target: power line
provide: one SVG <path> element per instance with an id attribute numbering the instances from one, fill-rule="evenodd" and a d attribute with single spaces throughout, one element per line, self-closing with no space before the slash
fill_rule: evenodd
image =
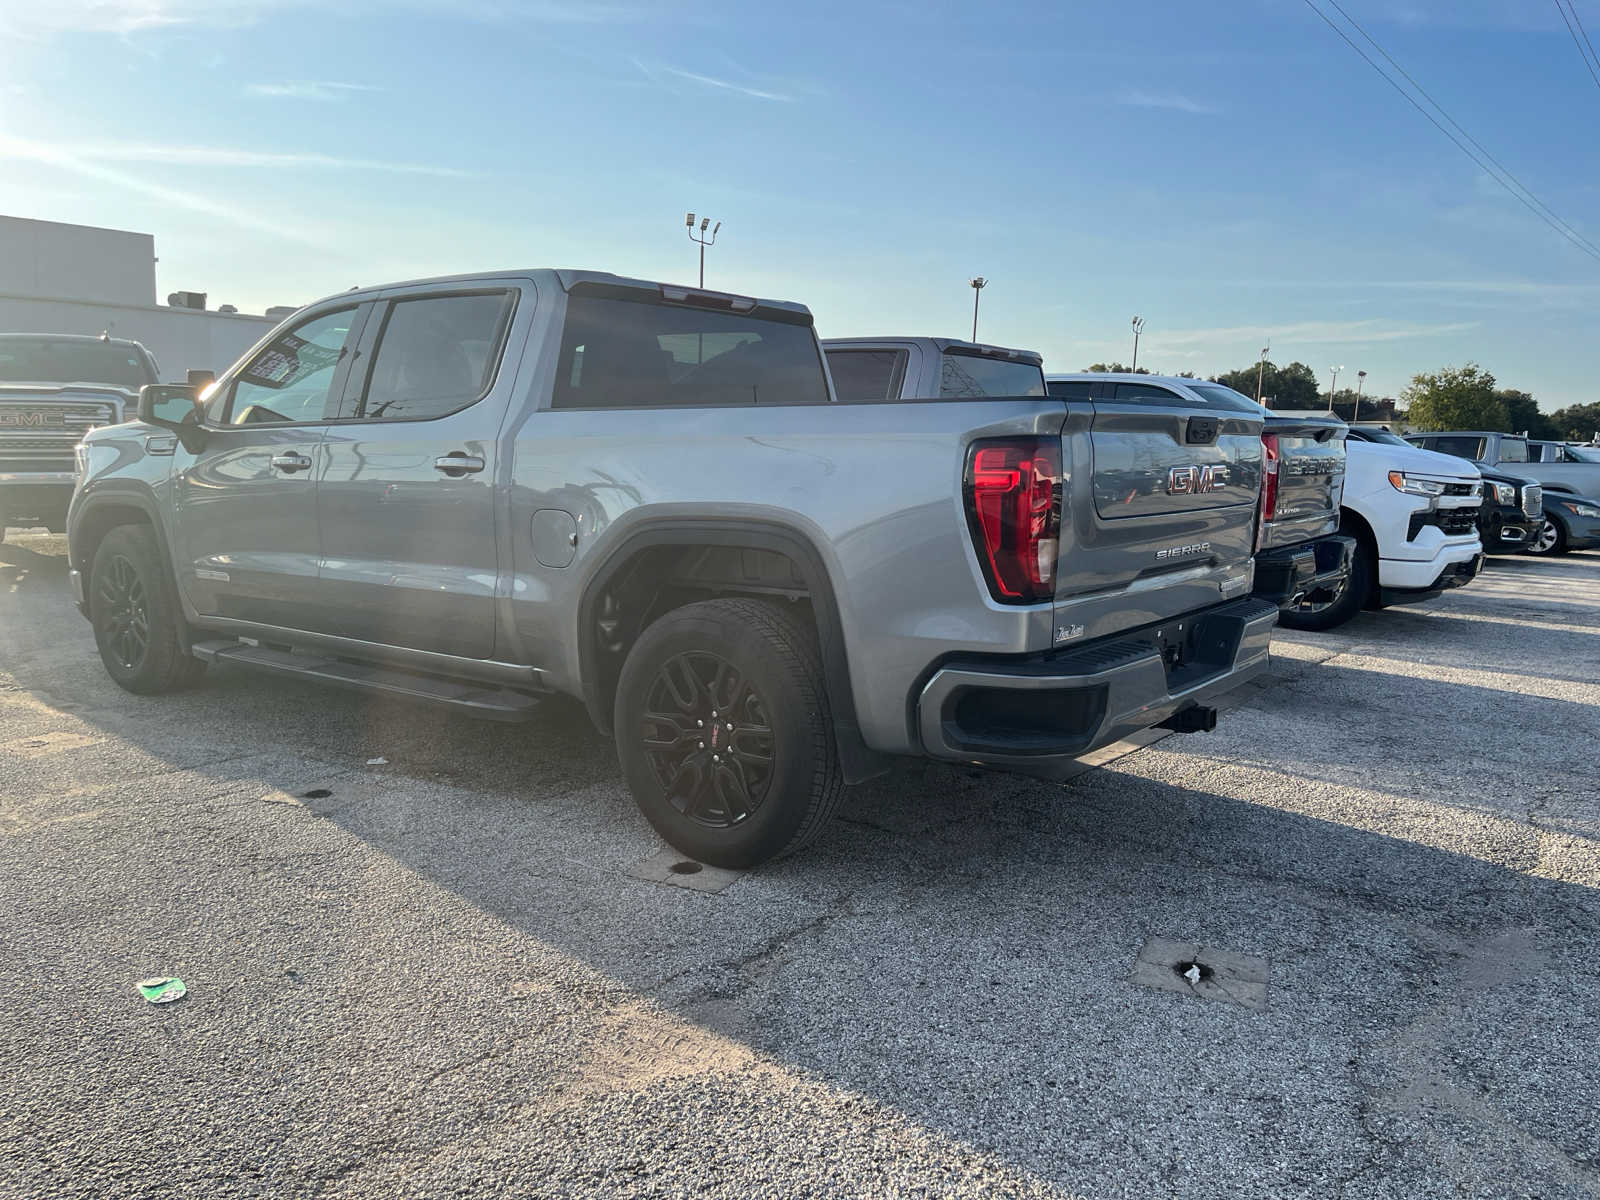
<path id="1" fill-rule="evenodd" d="M 1597 64 L 1600 64 L 1600 53 L 1596 52 L 1581 21 L 1580 17 L 1572 0 L 1567 0 L 1572 10 L 1572 17 L 1582 35 L 1585 43 L 1589 50 L 1591 56 Z"/>
<path id="2" fill-rule="evenodd" d="M 1348 45 L 1410 104 L 1478 166 L 1498 182 L 1505 190 L 1553 229 L 1581 250 L 1600 262 L 1600 249 L 1576 232 L 1502 167 L 1496 169 L 1488 164 L 1495 161 L 1485 150 L 1482 158 L 1429 112 L 1311 0 L 1305 0 L 1306 4 Z M 1387 60 L 1394 61 L 1334 0 L 1329 0 Z M 1430 97 L 1430 101 L 1451 124 L 1456 124 Z M 1395 67 L 1410 81 L 1409 76 L 1395 63 Z M 1426 92 L 1413 82 L 1425 97 Z M 1472 140 L 1462 129 L 1462 136 Z"/>
<path id="3" fill-rule="evenodd" d="M 1591 58 L 1594 52 L 1585 30 L 1580 42 L 1579 32 L 1582 27 L 1572 0 L 1567 0 L 1565 7 L 1561 0 L 1556 0 L 1556 5 L 1583 60 L 1585 66 L 1598 87 L 1600 87 L 1600 77 Z M 1568 15 L 1569 7 L 1571 11 L 1571 19 Z M 1575 28 L 1575 21 L 1579 22 Z"/>
<path id="4" fill-rule="evenodd" d="M 1531 203 L 1548 223 L 1552 223 L 1568 240 L 1577 242 L 1592 253 L 1600 251 L 1600 247 L 1581 234 L 1545 204 L 1507 168 L 1497 159 L 1447 112 L 1416 79 L 1409 74 L 1342 6 L 1338 0 L 1328 0 L 1350 25 L 1356 29 L 1362 36 L 1439 114 L 1450 125 L 1492 166 L 1492 170 L 1474 155 L 1468 154 L 1492 176 L 1504 176 L 1496 179 L 1504 187 L 1525 204 Z M 1394 80 L 1380 70 L 1381 74 L 1421 111 L 1420 106 L 1416 105 L 1414 99 L 1396 84 Z M 1369 57 L 1367 61 L 1376 68 Z M 1438 121 L 1432 122 L 1438 127 Z"/>
<path id="5" fill-rule="evenodd" d="M 1577 239 L 1592 251 L 1600 250 L 1596 245 L 1553 211 L 1451 116 L 1414 77 L 1409 74 L 1342 6 L 1338 0 L 1328 0 L 1345 19 L 1459 134 L 1495 168 L 1491 175 L 1497 171 L 1506 178 L 1500 181 L 1504 187 L 1506 179 L 1541 211 L 1548 221 L 1553 221 L 1570 240 Z"/>

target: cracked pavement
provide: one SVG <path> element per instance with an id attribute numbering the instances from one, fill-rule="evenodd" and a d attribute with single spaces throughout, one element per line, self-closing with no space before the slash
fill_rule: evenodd
<path id="1" fill-rule="evenodd" d="M 0 1197 L 271 1196 L 1529 1196 L 1600 1196 L 1600 900 L 1600 553 L 1545 561 L 1497 559 L 1473 586 L 1418 607 L 1365 615 L 1329 636 L 1278 631 L 1272 678 L 1242 692 L 1215 732 L 1124 748 L 1062 785 L 913 762 L 857 790 L 816 848 L 708 894 L 631 878 L 627 869 L 660 848 L 623 789 L 610 749 L 575 707 L 553 703 L 528 727 L 504 727 L 227 669 L 181 697 L 134 698 L 111 684 L 67 595 L 61 539 L 15 533 L 0 549 L 0 1025 Z M 1129 983 L 1136 955 L 1155 936 L 1268 959 L 1268 1004 L 1260 1012 Z M 134 981 L 180 974 L 189 995 L 163 1008 L 144 1003 Z"/>

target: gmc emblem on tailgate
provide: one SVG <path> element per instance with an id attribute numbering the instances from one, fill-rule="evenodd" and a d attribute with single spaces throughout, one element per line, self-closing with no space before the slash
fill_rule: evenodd
<path id="1" fill-rule="evenodd" d="M 43 427 L 46 423 L 46 412 L 6 412 L 0 411 L 0 426 L 23 427 Z"/>
<path id="2" fill-rule="evenodd" d="M 1172 495 L 1209 493 L 1221 490 L 1228 485 L 1228 468 L 1224 465 L 1174 467 L 1170 469 L 1165 490 Z"/>

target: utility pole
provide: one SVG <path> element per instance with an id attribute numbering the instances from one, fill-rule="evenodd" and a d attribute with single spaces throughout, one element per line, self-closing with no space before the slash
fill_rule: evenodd
<path id="1" fill-rule="evenodd" d="M 714 245 L 721 222 L 718 220 L 707 236 L 707 228 L 712 225 L 710 218 L 701 218 L 697 231 L 695 227 L 696 216 L 692 211 L 685 215 L 689 238 L 699 245 L 699 286 L 703 289 L 705 281 L 705 251 L 707 246 Z"/>
<path id="2" fill-rule="evenodd" d="M 1258 387 L 1256 400 L 1258 404 L 1262 402 L 1262 397 L 1265 361 L 1270 348 L 1270 340 L 1267 345 L 1261 349 L 1258 368 Z"/>
<path id="3" fill-rule="evenodd" d="M 1359 407 L 1364 380 L 1367 374 L 1366 370 L 1358 370 L 1358 385 L 1354 409 L 1351 423 L 1355 423 L 1359 418 Z"/>
<path id="4" fill-rule="evenodd" d="M 1336 391 L 1337 375 L 1345 368 L 1341 365 L 1331 367 L 1331 380 L 1328 405 L 1328 411 L 1331 415 L 1333 409 L 1334 398 Z"/>
<path id="5" fill-rule="evenodd" d="M 1138 347 L 1140 335 L 1145 324 L 1145 319 L 1136 315 L 1132 319 L 1131 326 L 1134 334 L 1133 357 L 1131 372 L 1136 374 L 1137 370 Z"/>
<path id="6" fill-rule="evenodd" d="M 977 339 L 979 304 L 981 291 L 989 282 L 985 277 L 973 277 L 969 280 L 969 284 L 974 290 L 974 302 L 973 319 L 971 340 L 976 343 Z"/>

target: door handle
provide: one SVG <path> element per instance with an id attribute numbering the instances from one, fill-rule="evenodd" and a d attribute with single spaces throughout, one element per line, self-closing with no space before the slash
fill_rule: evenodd
<path id="1" fill-rule="evenodd" d="M 285 454 L 275 455 L 270 459 L 270 465 L 277 470 L 291 474 L 297 471 L 310 469 L 312 463 L 309 457 L 290 452 Z"/>
<path id="2" fill-rule="evenodd" d="M 485 460 L 479 456 L 471 456 L 459 451 L 455 451 L 435 459 L 434 468 L 448 476 L 458 478 L 466 474 L 481 472 L 485 467 Z"/>

